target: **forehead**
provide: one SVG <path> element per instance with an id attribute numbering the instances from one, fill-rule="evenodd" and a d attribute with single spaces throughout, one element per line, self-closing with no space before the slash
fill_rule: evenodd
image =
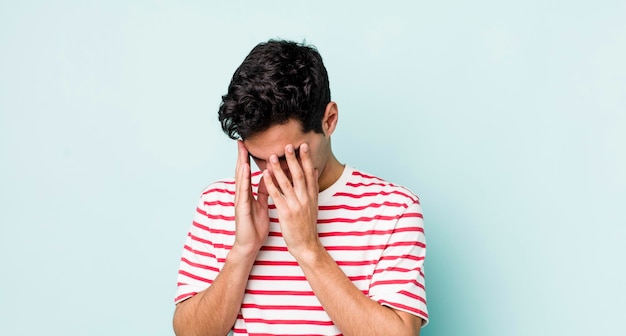
<path id="1" fill-rule="evenodd" d="M 310 142 L 313 132 L 304 133 L 300 124 L 298 121 L 292 119 L 284 124 L 276 125 L 272 126 L 268 129 L 244 140 L 243 142 L 248 151 L 253 157 L 264 160 L 268 159 L 270 155 L 275 154 L 280 157 L 284 155 L 286 145 L 291 144 L 297 149 L 303 142 Z"/>

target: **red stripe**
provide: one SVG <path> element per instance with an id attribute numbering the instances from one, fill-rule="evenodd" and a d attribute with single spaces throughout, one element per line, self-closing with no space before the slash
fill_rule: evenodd
<path id="1" fill-rule="evenodd" d="M 425 259 L 423 256 L 403 255 L 401 256 L 386 256 L 382 257 L 378 260 L 347 261 L 338 260 L 334 261 L 340 266 L 360 266 L 375 265 L 379 263 L 379 261 L 387 261 L 401 259 L 410 259 L 416 261 L 422 261 Z M 260 266 L 286 266 L 299 267 L 299 264 L 295 261 L 282 261 L 262 260 L 258 260 L 253 264 Z"/>
<path id="2" fill-rule="evenodd" d="M 423 227 L 420 227 L 411 226 L 407 227 L 398 227 L 394 229 L 394 233 L 405 232 L 419 232 L 424 233 L 424 231 Z"/>
<path id="3" fill-rule="evenodd" d="M 227 245 L 220 243 L 214 243 L 211 241 L 197 236 L 190 233 L 188 235 L 192 240 L 207 244 L 212 246 L 217 249 L 225 249 L 230 250 L 232 249 L 232 245 Z"/>
<path id="4" fill-rule="evenodd" d="M 256 290 L 246 289 L 245 293 L 255 295 L 261 295 L 278 296 L 282 295 L 293 296 L 313 296 L 315 295 L 313 291 L 301 291 L 279 290 Z"/>
<path id="5" fill-rule="evenodd" d="M 294 276 L 272 275 L 250 275 L 249 280 L 273 281 L 306 281 L 306 276 Z M 367 280 L 371 279 L 371 275 L 362 275 L 358 276 L 349 276 L 348 278 L 352 281 L 356 281 Z"/>
<path id="6" fill-rule="evenodd" d="M 286 266 L 299 267 L 299 264 L 295 261 L 281 261 L 261 260 L 257 260 L 253 265 L 264 266 Z M 353 261 L 344 261 L 336 260 L 335 262 L 340 266 L 361 266 L 374 265 L 378 263 L 378 260 Z"/>
<path id="7" fill-rule="evenodd" d="M 183 257 L 182 259 L 181 257 L 181 261 L 193 267 L 204 269 L 216 272 L 217 272 L 221 271 L 219 269 L 215 267 L 211 267 L 211 266 L 198 263 L 192 262 L 187 259 Z"/>
<path id="8" fill-rule="evenodd" d="M 326 250 L 331 251 L 351 251 L 372 250 L 383 249 L 388 245 L 375 245 L 353 246 L 342 246 L 336 245 L 338 246 L 325 246 Z M 288 248 L 285 246 L 264 246 L 260 249 L 263 251 L 288 251 Z M 217 243 L 215 246 L 217 247 Z"/>
<path id="9" fill-rule="evenodd" d="M 371 283 L 370 288 L 370 289 L 376 287 L 376 286 L 391 285 L 398 285 L 413 284 L 425 290 L 425 289 L 424 285 L 418 282 L 417 280 L 413 279 L 409 279 L 407 280 L 384 280 L 373 282 Z"/>
<path id="10" fill-rule="evenodd" d="M 403 215 L 387 216 L 379 215 L 371 217 L 347 218 L 334 218 L 318 219 L 317 223 L 320 224 L 348 223 L 366 222 L 377 221 L 375 220 L 384 221 L 388 221 L 399 220 L 399 219 L 412 217 L 423 218 L 421 213 L 410 213 Z M 235 216 L 212 215 L 206 214 L 207 218 L 216 220 L 235 221 Z M 279 223 L 279 218 L 271 217 L 268 219 L 273 223 Z M 210 231 L 207 227 L 200 224 L 201 225 L 195 225 L 209 231 Z M 233 231 L 227 231 L 230 232 L 235 232 Z"/>
<path id="11" fill-rule="evenodd" d="M 347 182 L 346 185 L 352 187 L 360 187 L 379 186 L 383 186 L 381 187 L 389 186 L 389 184 L 385 183 L 376 182 L 368 183 L 357 183 Z"/>
<path id="12" fill-rule="evenodd" d="M 381 262 L 383 260 L 390 260 L 405 259 L 409 259 L 417 261 L 422 261 L 425 259 L 424 256 L 417 256 L 405 254 L 406 255 L 388 256 L 384 256 L 380 258 Z"/>
<path id="13" fill-rule="evenodd" d="M 413 202 L 419 204 L 419 203 L 418 199 L 414 196 L 409 195 L 409 194 L 394 190 L 389 192 L 384 191 L 376 192 L 368 192 L 360 194 L 349 193 L 343 192 L 338 192 L 333 195 L 336 196 L 342 196 L 346 197 L 359 199 L 362 198 L 382 195 L 385 196 L 394 194 L 403 196 L 409 199 Z"/>
<path id="14" fill-rule="evenodd" d="M 217 220 L 233 221 L 235 220 L 235 216 L 232 216 L 216 215 L 205 213 L 207 214 L 205 214 L 207 218 Z"/>
<path id="15" fill-rule="evenodd" d="M 336 232 L 321 232 L 317 235 L 320 237 L 331 237 L 354 236 L 364 236 L 387 235 L 393 233 L 393 229 L 389 230 L 378 230 L 358 231 Z"/>
<path id="16" fill-rule="evenodd" d="M 398 267 L 390 267 L 388 268 L 382 269 L 378 269 L 374 271 L 374 274 L 376 274 L 384 272 L 397 272 L 406 273 L 415 271 L 419 271 L 419 269 L 421 268 L 417 267 L 413 269 L 410 269 Z"/>
<path id="17" fill-rule="evenodd" d="M 247 304 L 242 304 L 242 308 L 246 308 L 266 310 L 293 310 L 316 311 L 322 311 L 324 310 L 322 306 L 308 306 L 286 305 L 267 305 Z"/>
<path id="18" fill-rule="evenodd" d="M 285 295 L 288 296 L 313 296 L 315 295 L 313 291 L 298 291 L 276 290 L 253 290 L 247 289 L 244 293 L 255 295 L 279 296 Z M 360 290 L 364 295 L 368 295 L 368 290 Z"/>
<path id="19" fill-rule="evenodd" d="M 227 190 L 229 189 L 217 188 L 211 188 L 213 189 L 209 189 L 203 192 L 202 195 L 205 195 L 211 193 L 222 193 L 226 194 L 235 195 L 235 191 Z M 226 183 L 225 181 L 224 183 Z"/>
<path id="20" fill-rule="evenodd" d="M 266 275 L 250 275 L 248 280 L 256 280 L 277 281 L 304 281 L 307 279 L 303 276 L 284 276 L 278 275 L 274 276 Z"/>
<path id="21" fill-rule="evenodd" d="M 247 329 L 238 329 L 234 328 L 232 331 L 236 333 L 234 334 L 241 333 L 245 335 L 249 335 Z M 342 336 L 342 334 L 329 335 L 327 334 L 308 334 L 307 332 L 306 336 Z M 254 333 L 253 336 L 276 336 L 276 334 L 262 333 Z M 281 334 L 281 336 L 303 336 L 303 334 Z"/>
<path id="22" fill-rule="evenodd" d="M 231 236 L 235 236 L 235 231 L 231 230 L 217 229 L 211 228 L 195 221 L 193 221 L 192 225 L 198 228 L 208 232 L 210 233 L 227 235 Z"/>
<path id="23" fill-rule="evenodd" d="M 214 234 L 220 234 L 228 236 L 235 236 L 236 231 L 232 230 L 218 229 L 211 229 L 207 232 Z"/>
<path id="24" fill-rule="evenodd" d="M 401 242 L 396 242 L 388 245 L 389 247 L 408 246 L 415 246 L 423 248 L 427 247 L 426 246 L 424 243 L 416 241 L 399 241 Z"/>
<path id="25" fill-rule="evenodd" d="M 202 256 L 214 258 L 216 257 L 215 254 L 214 254 L 207 252 L 193 249 L 191 246 L 185 245 L 184 248 L 185 249 L 194 254 L 202 255 Z"/>
<path id="26" fill-rule="evenodd" d="M 374 250 L 383 249 L 387 246 L 385 245 L 368 245 L 364 246 L 325 246 L 326 250 L 335 251 L 353 251 L 370 250 Z"/>
<path id="27" fill-rule="evenodd" d="M 196 212 L 204 216 L 206 216 L 206 211 L 203 210 L 198 207 L 196 208 Z"/>
<path id="28" fill-rule="evenodd" d="M 206 202 L 205 200 L 204 205 L 207 206 L 211 206 L 218 205 L 228 207 L 234 206 L 234 202 L 223 202 L 218 200 L 216 201 Z"/>
<path id="29" fill-rule="evenodd" d="M 423 218 L 423 215 L 420 213 L 405 213 L 400 216 L 402 218 Z"/>
<path id="30" fill-rule="evenodd" d="M 386 245 L 375 245 L 353 246 L 325 246 L 326 250 L 369 250 L 384 249 L 387 247 L 410 246 L 425 247 L 425 244 L 415 241 L 410 241 L 406 242 L 400 241 L 402 242 L 398 242 Z"/>
<path id="31" fill-rule="evenodd" d="M 331 237 L 354 236 L 366 236 L 385 235 L 402 232 L 423 232 L 423 228 L 417 227 L 405 227 L 401 228 L 386 230 L 378 230 L 358 231 L 336 232 L 320 232 L 318 237 Z"/>
<path id="32" fill-rule="evenodd" d="M 334 325 L 332 321 L 326 321 L 304 320 L 272 320 L 256 318 L 246 318 L 245 321 L 247 323 L 256 323 L 273 325 L 274 324 L 299 325 L 309 325 L 328 326 L 332 326 Z"/>
<path id="33" fill-rule="evenodd" d="M 199 237 L 195 235 L 194 236 L 191 232 L 187 235 L 193 240 L 202 243 L 206 244 L 213 245 L 213 242 L 209 240 Z"/>
<path id="34" fill-rule="evenodd" d="M 256 260 L 253 265 L 264 266 L 299 266 L 297 262 L 295 261 L 280 261 L 260 260 Z"/>
<path id="35" fill-rule="evenodd" d="M 360 176 L 366 178 L 373 179 L 381 181 L 385 181 L 375 176 L 366 174 L 358 171 L 353 171 L 352 174 L 354 176 Z"/>
<path id="36" fill-rule="evenodd" d="M 203 278 L 183 270 L 179 270 L 179 274 L 183 275 L 196 280 L 210 284 L 214 281 L 211 279 Z"/>
<path id="37" fill-rule="evenodd" d="M 196 292 L 191 292 L 189 293 L 185 293 L 180 295 L 176 297 L 175 297 L 174 301 L 177 302 L 180 300 L 184 299 L 189 298 L 196 295 L 198 293 Z"/>
<path id="38" fill-rule="evenodd" d="M 193 220 L 192 225 L 205 231 L 210 231 L 210 228 L 209 227 L 199 223 L 195 221 L 194 222 Z"/>
<path id="39" fill-rule="evenodd" d="M 376 216 L 370 217 L 348 218 L 336 218 L 322 219 L 318 219 L 318 224 L 339 223 L 349 223 L 364 222 L 368 222 L 376 220 L 396 220 L 400 218 L 400 215 L 392 216 L 388 216 L 378 215 Z"/>
<path id="40" fill-rule="evenodd" d="M 407 290 L 403 290 L 399 292 L 398 293 L 414 299 L 421 301 L 425 304 L 426 304 L 426 300 L 422 297 L 410 292 L 406 291 Z"/>
<path id="41" fill-rule="evenodd" d="M 389 202 L 384 202 L 382 203 L 371 203 L 367 205 L 358 206 L 342 205 L 337 205 L 319 206 L 319 211 L 326 211 L 343 209 L 346 210 L 353 210 L 357 211 L 367 209 L 375 208 L 379 208 L 383 206 L 409 208 L 405 203 Z"/>
<path id="42" fill-rule="evenodd" d="M 422 270 L 419 266 L 412 269 L 409 269 L 397 267 L 392 267 L 384 269 L 378 269 L 374 271 L 374 274 L 377 274 L 389 271 L 400 272 L 406 273 L 416 271 L 419 273 L 422 278 L 426 278 Z"/>
<path id="43" fill-rule="evenodd" d="M 222 220 L 232 221 L 236 218 L 233 216 L 216 215 L 208 213 L 205 211 L 199 208 L 196 208 L 196 212 L 203 216 L 204 216 L 211 219 Z"/>
<path id="44" fill-rule="evenodd" d="M 232 245 L 228 245 L 220 243 L 214 243 L 211 241 L 207 239 L 201 238 L 190 233 L 189 232 L 189 237 L 194 240 L 198 242 L 210 245 L 217 249 L 223 249 L 230 250 L 234 247 Z"/>

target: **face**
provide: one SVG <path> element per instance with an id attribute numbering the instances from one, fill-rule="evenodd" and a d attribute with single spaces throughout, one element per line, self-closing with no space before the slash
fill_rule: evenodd
<path id="1" fill-rule="evenodd" d="M 310 149 L 314 167 L 318 169 L 320 176 L 322 175 L 328 159 L 330 150 L 329 139 L 323 134 L 316 133 L 312 131 L 306 133 L 302 132 L 302 127 L 298 121 L 292 119 L 285 124 L 279 125 L 275 125 L 264 131 L 246 139 L 243 142 L 250 155 L 261 171 L 266 168 L 270 155 L 274 154 L 279 157 L 282 169 L 290 177 L 289 171 L 285 157 L 285 148 L 288 144 L 292 144 L 297 154 L 300 147 L 303 143 L 307 143 Z"/>

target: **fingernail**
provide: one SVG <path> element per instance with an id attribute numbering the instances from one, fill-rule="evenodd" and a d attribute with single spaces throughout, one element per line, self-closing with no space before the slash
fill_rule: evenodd
<path id="1" fill-rule="evenodd" d="M 285 149 L 286 151 L 287 152 L 291 154 L 292 152 L 293 154 L 293 146 L 290 144 L 288 144 Z"/>
<path id="2" fill-rule="evenodd" d="M 271 155 L 270 157 L 270 161 L 273 163 L 277 163 L 278 161 L 278 159 L 276 155 Z"/>
<path id="3" fill-rule="evenodd" d="M 309 149 L 307 144 L 305 143 L 303 143 L 300 147 L 302 151 L 307 152 L 308 152 Z"/>

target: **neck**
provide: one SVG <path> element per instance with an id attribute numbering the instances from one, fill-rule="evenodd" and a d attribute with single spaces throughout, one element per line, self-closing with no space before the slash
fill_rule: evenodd
<path id="1" fill-rule="evenodd" d="M 344 165 L 339 162 L 331 152 L 330 157 L 327 163 L 324 168 L 323 172 L 321 172 L 318 180 L 319 188 L 320 192 L 326 189 L 336 182 L 341 176 L 343 172 Z"/>

